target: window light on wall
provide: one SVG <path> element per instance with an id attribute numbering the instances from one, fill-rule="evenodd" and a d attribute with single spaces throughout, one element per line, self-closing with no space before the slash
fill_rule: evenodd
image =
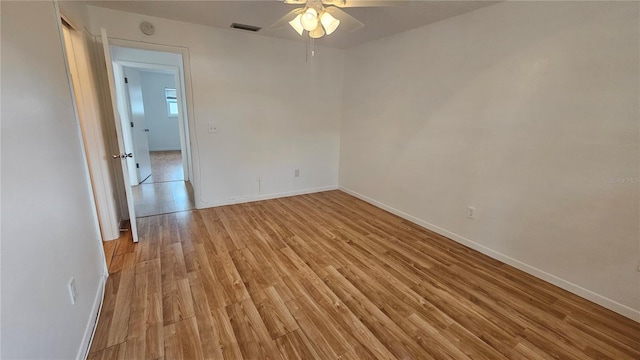
<path id="1" fill-rule="evenodd" d="M 177 96 L 176 89 L 166 88 L 165 89 L 165 95 L 167 107 L 167 110 L 168 116 L 173 117 L 177 117 L 178 115 L 178 111 Z"/>

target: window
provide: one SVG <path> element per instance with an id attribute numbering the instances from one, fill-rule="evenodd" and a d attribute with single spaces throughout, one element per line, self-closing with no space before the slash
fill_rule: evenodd
<path id="1" fill-rule="evenodd" d="M 177 117 L 178 115 L 178 111 L 177 96 L 176 89 L 166 88 L 165 89 L 165 95 L 167 107 L 167 112 L 169 117 Z"/>

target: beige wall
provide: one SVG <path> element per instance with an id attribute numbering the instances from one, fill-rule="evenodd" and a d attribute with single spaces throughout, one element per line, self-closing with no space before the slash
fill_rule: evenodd
<path id="1" fill-rule="evenodd" d="M 341 136 L 340 186 L 454 239 L 640 321 L 639 224 L 639 17 L 638 2 L 510 2 L 502 3 L 350 49 L 346 54 L 344 105 Z M 466 218 L 467 205 L 476 207 L 476 220 Z"/>

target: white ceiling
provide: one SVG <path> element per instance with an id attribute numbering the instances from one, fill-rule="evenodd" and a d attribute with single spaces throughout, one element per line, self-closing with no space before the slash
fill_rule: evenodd
<path id="1" fill-rule="evenodd" d="M 278 0 L 240 1 L 163 1 L 131 0 L 129 1 L 87 1 L 90 5 L 175 20 L 228 29 L 233 22 L 264 27 L 257 34 L 267 36 L 304 41 L 307 37 L 301 37 L 288 26 L 280 30 L 270 30 L 266 29 L 289 11 L 299 7 L 295 5 L 287 5 Z M 422 26 L 493 4 L 498 1 L 421 1 L 398 1 L 398 5 L 390 7 L 350 7 L 343 10 L 364 23 L 365 27 L 354 32 L 341 32 L 339 27 L 332 35 L 316 40 L 316 44 L 326 46 L 341 48 L 349 48 L 376 39 Z"/>

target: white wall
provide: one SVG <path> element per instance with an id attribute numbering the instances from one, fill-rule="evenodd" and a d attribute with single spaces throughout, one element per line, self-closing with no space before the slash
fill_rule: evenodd
<path id="1" fill-rule="evenodd" d="M 1 35 L 2 39 L 1 82 L 2 209 L 1 298 L 1 358 L 6 359 L 26 358 L 71 359 L 83 355 L 101 296 L 101 277 L 104 267 L 95 211 L 77 122 L 74 112 L 55 8 L 52 2 L 3 2 L 1 6 Z M 76 304 L 71 306 L 67 285 L 71 277 L 76 278 L 78 295 Z"/>
<path id="2" fill-rule="evenodd" d="M 89 6 L 93 34 L 104 26 L 111 37 L 188 48 L 193 96 L 194 114 L 190 119 L 191 142 L 194 160 L 196 206 L 200 208 L 298 192 L 305 192 L 336 187 L 338 178 L 343 55 L 343 51 L 329 48 L 318 48 L 313 62 L 305 63 L 305 44 L 236 31 L 219 29 Z M 156 26 L 156 34 L 149 37 L 140 32 L 139 23 L 144 20 L 150 21 Z M 208 122 L 215 122 L 220 130 L 216 135 L 208 133 Z M 295 168 L 300 169 L 300 178 L 293 177 Z"/>
<path id="3" fill-rule="evenodd" d="M 165 93 L 165 88 L 175 88 L 174 75 L 154 72 L 141 71 L 141 78 L 143 98 L 145 110 L 145 120 L 146 126 L 149 130 L 148 135 L 149 151 L 159 151 L 180 150 L 181 148 L 179 125 L 177 116 L 171 117 L 168 114 Z"/>
<path id="4" fill-rule="evenodd" d="M 57 0 L 58 5 L 60 13 L 64 16 L 66 21 L 70 21 L 73 25 L 80 29 L 83 29 L 89 31 L 90 25 L 90 21 L 88 11 L 86 4 L 73 0 Z"/>
<path id="5" fill-rule="evenodd" d="M 638 2 L 506 2 L 350 49 L 346 56 L 344 109 L 341 135 L 340 186 L 455 239 L 640 321 L 639 225 L 639 31 Z M 465 218 L 468 204 L 477 208 L 475 221 Z M 615 176 L 631 180 L 619 184 L 608 181 Z"/>

